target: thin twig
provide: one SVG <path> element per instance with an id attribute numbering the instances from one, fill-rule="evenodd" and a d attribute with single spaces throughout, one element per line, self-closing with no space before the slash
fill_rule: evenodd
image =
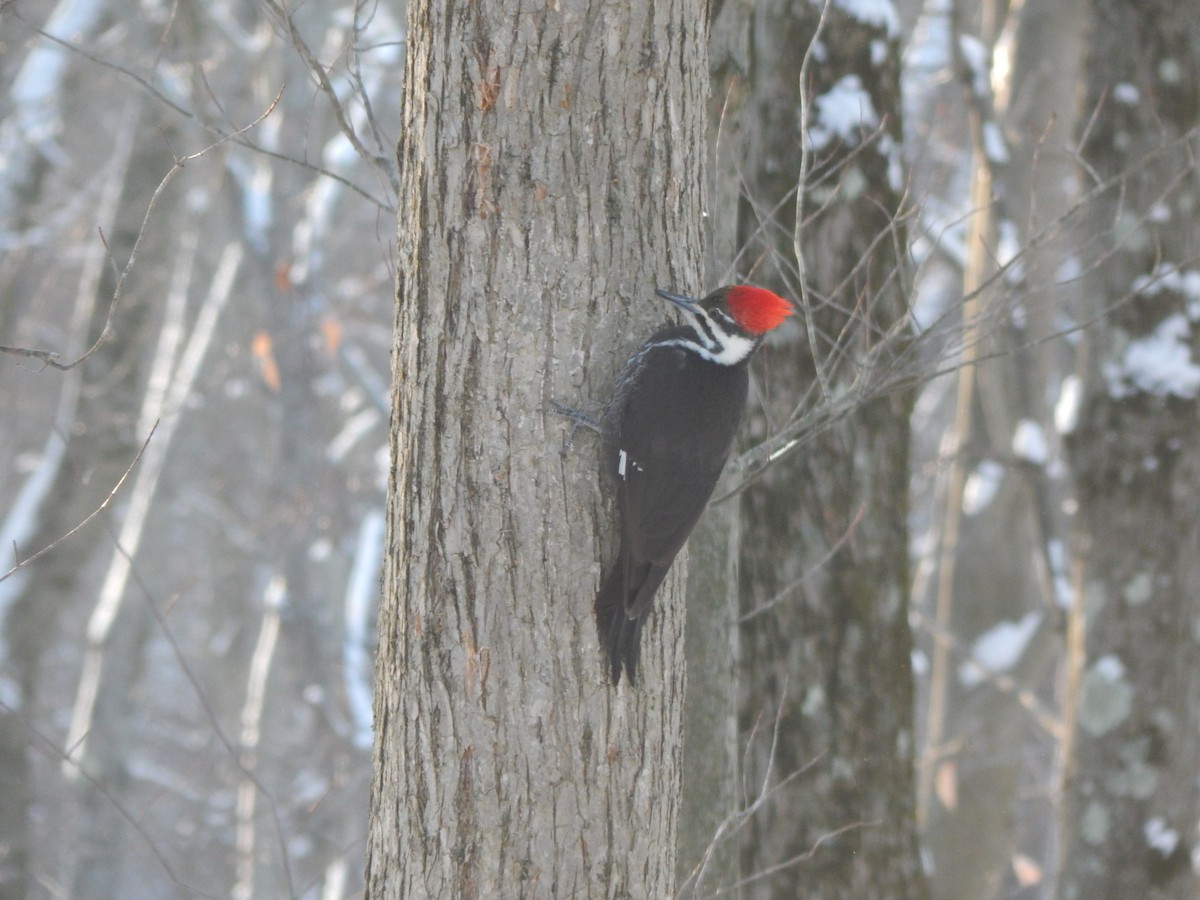
<path id="1" fill-rule="evenodd" d="M 144 453 L 154 435 L 159 423 L 156 421 L 150 431 L 133 460 L 102 502 L 89 515 L 60 537 L 27 558 L 20 560 L 10 569 L 0 576 L 0 582 L 4 581 L 21 569 L 30 564 L 71 537 L 83 528 L 111 504 L 114 498 L 129 477 Z"/>
<path id="2" fill-rule="evenodd" d="M 84 780 L 107 800 L 132 829 L 140 836 L 170 881 L 190 894 L 205 897 L 219 897 L 223 895 L 205 892 L 201 887 L 182 881 L 156 842 L 150 828 L 143 821 L 144 811 L 139 810 L 136 814 L 128 809 L 101 779 L 96 778 L 81 768 L 80 772 Z M 0 699 L 0 710 L 19 721 L 37 739 L 30 744 L 42 744 L 45 755 L 66 760 L 66 754 L 48 737 L 27 720 L 19 710 Z"/>
<path id="3" fill-rule="evenodd" d="M 245 136 L 246 129 L 226 130 L 206 120 L 199 114 L 183 106 L 154 85 L 149 80 L 124 66 L 101 57 L 63 38 L 47 32 L 16 16 L 20 21 L 40 36 L 68 50 L 97 65 L 111 70 L 132 80 L 152 97 L 185 118 L 194 121 L 219 139 L 213 146 L 228 140 L 251 151 L 292 165 L 315 174 L 335 180 L 383 211 L 394 212 L 395 204 L 380 199 L 346 177 L 320 165 L 261 146 Z M 207 88 L 207 80 L 202 70 L 200 76 L 210 97 L 216 99 L 211 90 Z M 388 161 L 381 157 L 384 163 L 383 171 L 387 171 Z M 280 97 L 287 85 L 281 85 L 279 91 Z M 219 101 L 216 106 L 221 109 Z"/>
<path id="4" fill-rule="evenodd" d="M 820 835 L 805 852 L 796 855 L 775 865 L 754 873 L 736 882 L 728 887 L 715 892 L 713 896 L 734 892 L 743 887 L 760 879 L 769 877 L 787 869 L 812 859 L 823 844 L 853 830 L 871 827 L 878 827 L 883 824 L 881 820 L 851 822 Z"/>
<path id="5" fill-rule="evenodd" d="M 853 535 L 866 512 L 867 505 L 864 501 L 859 506 L 850 522 L 841 535 L 820 559 L 799 577 L 783 587 L 769 600 L 745 613 L 736 620 L 741 624 L 769 610 L 785 600 L 791 593 L 810 579 L 831 560 Z"/>
<path id="6" fill-rule="evenodd" d="M 263 0 L 264 5 L 287 31 L 288 38 L 316 81 L 320 90 L 325 96 L 333 113 L 335 121 L 339 129 L 362 159 L 385 175 L 395 195 L 399 195 L 399 176 L 387 156 L 373 153 L 365 147 L 350 121 L 324 66 L 317 59 L 299 31 L 290 13 L 274 0 Z"/>
<path id="7" fill-rule="evenodd" d="M 91 357 L 112 336 L 114 319 L 123 293 L 125 283 L 136 262 L 142 242 L 147 232 L 150 218 L 161 196 L 175 175 L 190 162 L 198 159 L 236 136 L 252 129 L 274 111 L 282 95 L 282 87 L 268 107 L 253 121 L 238 131 L 220 138 L 197 152 L 176 158 L 171 168 L 162 179 L 152 194 L 129 256 L 123 268 L 119 270 L 103 328 L 94 343 L 79 357 L 68 363 L 59 363 L 60 354 L 52 351 L 13 347 L 0 345 L 0 352 L 40 359 L 46 365 L 62 371 L 73 369 Z M 102 231 L 99 235 L 101 241 L 108 245 Z M 114 272 L 117 265 L 113 259 Z"/>
<path id="8" fill-rule="evenodd" d="M 797 179 L 795 221 L 793 240 L 801 307 L 804 315 L 806 332 L 816 374 L 821 387 L 823 399 L 828 399 L 831 394 L 828 374 L 822 362 L 817 341 L 817 332 L 807 280 L 801 228 L 804 219 L 803 208 L 807 190 L 806 180 L 811 163 L 811 148 L 808 133 L 809 102 L 807 80 L 814 49 L 818 44 L 831 6 L 831 0 L 824 0 L 815 30 L 803 57 L 799 74 L 801 148 L 800 171 Z"/>

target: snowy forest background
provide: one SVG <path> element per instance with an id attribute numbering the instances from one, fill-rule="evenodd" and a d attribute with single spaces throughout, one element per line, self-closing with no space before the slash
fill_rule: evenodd
<path id="1" fill-rule="evenodd" d="M 403 11 L 387 4 L 226 0 L 206 4 L 9 1 L 0 8 L 0 497 L 0 897 L 353 896 L 360 894 L 370 785 L 373 628 L 384 536 L 397 177 L 395 158 L 405 34 Z M 1156 561 L 1119 573 L 1120 592 L 1100 596 L 1084 575 L 1086 550 L 1103 536 L 1079 537 L 1080 483 L 1173 475 L 1160 506 L 1129 526 L 1181 556 L 1196 549 L 1196 527 L 1160 529 L 1196 503 L 1200 472 L 1184 451 L 1194 443 L 1200 368 L 1193 361 L 1200 297 L 1195 215 L 1200 26 L 1185 0 L 1177 0 L 1179 54 L 1144 59 L 1143 77 L 1088 85 L 1084 62 L 1115 2 L 834 2 L 877 32 L 880 58 L 898 43 L 902 65 L 903 148 L 880 146 L 885 122 L 853 75 L 807 101 L 811 153 L 835 140 L 885 154 L 906 197 L 911 321 L 922 355 L 912 416 L 909 597 L 918 703 L 918 818 L 935 897 L 1040 899 L 1057 896 L 1063 821 L 1101 846 L 1119 818 L 1102 803 L 1067 805 L 1063 780 L 1080 761 L 1074 735 L 1109 736 L 1144 704 L 1161 733 L 1195 729 L 1200 705 L 1190 680 L 1140 664 L 1185 653 L 1200 636 L 1200 579 Z M 1144 148 L 1137 166 L 1170 165 L 1105 208 L 1119 249 L 1103 248 L 1086 229 L 1104 190 L 1118 181 L 1081 151 L 1090 127 L 1114 108 L 1131 110 L 1123 145 Z M 1111 417 L 1112 434 L 1155 435 L 1127 467 L 1092 472 L 1070 455 L 1089 381 L 1097 374 L 1113 399 L 1143 402 L 1136 415 Z M 1195 867 L 1197 769 L 1169 812 L 1144 815 L 1133 839 L 1164 885 Z M 1123 742 L 1102 776 L 1112 795 L 1148 799 L 1169 788 L 1154 728 Z M 1156 626 L 1131 628 L 1135 649 L 1085 655 L 1080 621 L 1087 604 L 1109 604 Z M 1148 261 L 1100 304 L 1079 289 L 1125 246 Z M 1163 306 L 1155 322 L 1123 320 L 1127 335 L 1088 346 L 1087 338 L 1145 300 Z M 713 86 L 724 85 L 747 49 L 713 41 Z M 698 292 L 753 269 L 754 260 L 720 258 L 710 284 L 668 286 Z M 1147 123 L 1133 113 L 1162 102 L 1194 117 Z M 713 22 L 754 5 L 715 3 Z M 846 188 L 849 165 L 825 179 Z"/>

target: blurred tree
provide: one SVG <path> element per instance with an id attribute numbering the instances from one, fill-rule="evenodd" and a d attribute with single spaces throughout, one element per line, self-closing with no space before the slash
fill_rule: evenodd
<path id="1" fill-rule="evenodd" d="M 815 409 L 836 410 L 848 396 L 856 400 L 807 433 L 798 449 L 777 461 L 742 494 L 741 604 L 742 620 L 741 738 L 747 744 L 745 783 L 763 788 L 762 800 L 742 837 L 742 874 L 746 896 L 921 897 L 928 891 L 918 852 L 914 808 L 911 642 L 908 618 L 907 511 L 909 390 L 877 395 L 861 388 L 876 372 L 898 377 L 908 350 L 906 233 L 901 200 L 905 186 L 900 113 L 900 23 L 891 5 L 759 3 L 748 11 L 748 73 L 736 116 L 744 161 L 737 266 L 739 273 L 795 296 L 804 314 L 769 347 L 757 368 L 758 412 L 750 427 L 757 440 L 792 425 Z"/>
<path id="2" fill-rule="evenodd" d="M 937 515 L 929 522 L 937 547 L 918 567 L 913 603 L 927 629 L 930 665 L 919 781 L 919 816 L 932 866 L 936 897 L 1001 897 L 1035 884 L 1045 889 L 1057 857 L 1055 834 L 1044 812 L 1058 784 L 1061 695 L 1054 690 L 1061 664 L 1061 604 L 1064 598 L 1066 530 L 1059 507 L 1068 486 L 1052 419 L 1053 401 L 1070 366 L 1072 345 L 1053 338 L 1069 319 L 1071 288 L 1059 276 L 1073 250 L 1058 224 L 1078 198 L 1072 137 L 1085 4 L 1080 0 L 1027 0 L 1017 4 L 956 2 L 942 13 L 930 3 L 920 31 L 925 42 L 940 24 L 954 78 L 913 108 L 929 145 L 960 133 L 972 147 L 969 163 L 943 161 L 962 197 L 947 193 L 928 205 L 962 215 L 966 228 L 959 267 L 963 363 L 943 397 L 945 429 L 924 438 L 946 461 L 935 473 Z M 934 118 L 929 112 L 948 106 L 956 115 Z M 921 185 L 933 183 L 933 164 L 922 174 Z M 991 647 L 1002 647 L 1009 657 L 1001 664 Z M 945 269 L 947 253 L 929 267 Z M 939 396 L 931 386 L 925 405 Z"/>
<path id="3" fill-rule="evenodd" d="M 1200 671 L 1195 664 L 1200 608 L 1200 443 L 1200 366 L 1197 362 L 1200 279 L 1200 22 L 1188 0 L 1094 0 L 1086 67 L 1086 102 L 1081 131 L 1083 163 L 1097 195 L 1086 210 L 1094 266 L 1084 275 L 1090 315 L 1099 323 L 1089 334 L 1083 374 L 1086 398 L 1068 445 L 1078 489 L 1078 532 L 1083 573 L 1072 635 L 1084 650 L 1076 678 L 1063 834 L 1065 861 L 1058 896 L 1064 900 L 1088 898 L 1191 898 L 1197 896 L 1200 746 Z"/>
<path id="4" fill-rule="evenodd" d="M 0 169 L 0 343 L 7 349 L 0 366 L 0 531 L 9 554 L 0 572 L 0 770 L 20 779 L 0 805 L 0 896 L 23 896 L 43 885 L 74 896 L 128 898 L 203 893 L 281 897 L 319 886 L 333 897 L 358 889 L 368 776 L 369 704 L 355 703 L 367 674 L 350 664 L 364 653 L 375 580 L 358 523 L 382 517 L 383 377 L 387 365 L 390 257 L 377 228 L 381 209 L 391 214 L 391 145 L 376 140 L 396 127 L 382 72 L 398 67 L 400 31 L 386 10 L 333 0 L 305 4 L 294 16 L 271 2 L 98 4 L 92 0 L 35 0 L 4 6 L 0 83 Z"/>

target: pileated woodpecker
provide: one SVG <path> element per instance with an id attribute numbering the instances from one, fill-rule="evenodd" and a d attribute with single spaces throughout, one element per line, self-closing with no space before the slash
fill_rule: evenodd
<path id="1" fill-rule="evenodd" d="M 768 290 L 747 285 L 722 287 L 700 301 L 659 289 L 655 292 L 681 309 L 686 323 L 658 331 L 626 362 L 598 425 L 602 438 L 602 467 L 616 485 L 620 524 L 620 553 L 595 597 L 594 610 L 599 636 L 615 687 L 624 670 L 632 684 L 635 680 L 641 632 L 651 610 L 653 597 L 707 504 L 728 457 L 746 403 L 749 383 L 748 362 L 766 334 L 793 312 L 787 301 Z"/>

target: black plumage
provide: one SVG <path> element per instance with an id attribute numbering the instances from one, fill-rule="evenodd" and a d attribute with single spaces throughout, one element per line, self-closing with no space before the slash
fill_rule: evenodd
<path id="1" fill-rule="evenodd" d="M 626 363 L 600 421 L 555 401 L 548 408 L 576 423 L 564 446 L 568 446 L 578 427 L 590 427 L 601 432 L 603 476 L 607 490 L 615 490 L 620 523 L 620 549 L 595 598 L 594 611 L 602 649 L 614 687 L 625 673 L 631 683 L 636 679 L 642 630 L 651 612 L 655 594 L 705 508 L 720 477 L 745 408 L 749 386 L 748 362 L 766 335 L 792 313 L 790 303 L 770 291 L 749 285 L 721 287 L 701 301 L 661 289 L 655 292 L 682 311 L 685 323 L 656 331 Z"/>
<path id="2" fill-rule="evenodd" d="M 747 400 L 749 356 L 732 366 L 708 360 L 672 341 L 694 339 L 693 328 L 684 325 L 658 331 L 626 365 L 602 422 L 604 474 L 616 483 L 621 548 L 596 597 L 594 609 L 601 643 L 607 654 L 611 677 L 615 685 L 624 670 L 631 682 L 636 678 L 641 632 L 650 613 L 653 597 L 706 507 L 728 457 Z"/>

